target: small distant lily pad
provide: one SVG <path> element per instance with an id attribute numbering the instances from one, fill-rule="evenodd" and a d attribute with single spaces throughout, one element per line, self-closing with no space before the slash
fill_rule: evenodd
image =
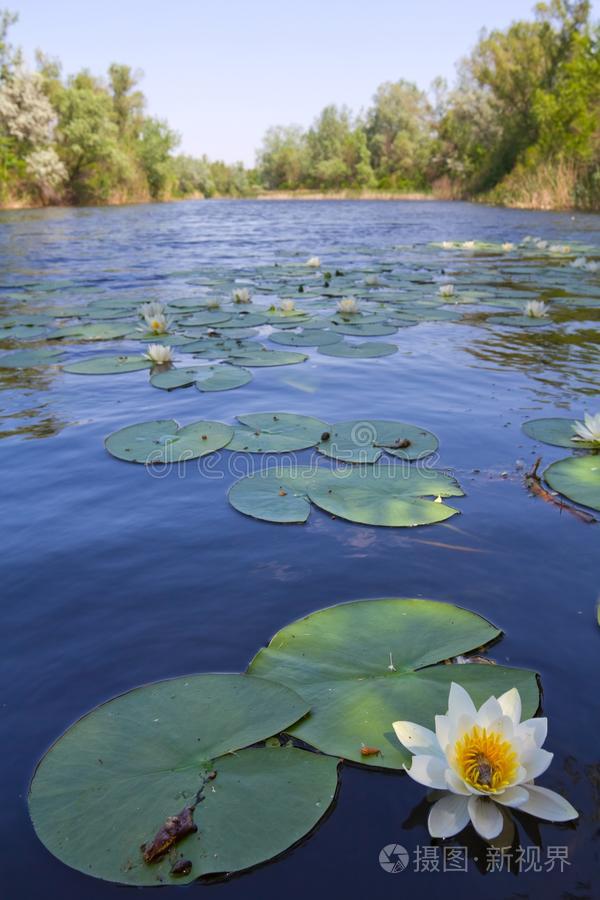
<path id="1" fill-rule="evenodd" d="M 33 350 L 20 350 L 5 354 L 0 357 L 0 368 L 21 369 L 25 369 L 53 365 L 57 365 L 63 356 L 63 352 L 59 350 L 41 349 Z"/>
<path id="2" fill-rule="evenodd" d="M 274 343 L 284 345 L 305 347 L 318 346 L 324 346 L 338 343 L 342 340 L 341 335 L 337 334 L 332 331 L 315 329 L 313 330 L 306 330 L 301 333 L 275 332 L 269 336 L 269 340 Z"/>
<path id="3" fill-rule="evenodd" d="M 323 434 L 329 431 L 330 427 L 326 422 L 310 416 L 278 412 L 236 416 L 242 427 L 236 427 L 234 437 L 228 446 L 228 450 L 257 453 L 298 451 L 314 446 L 320 441 Z"/>
<path id="4" fill-rule="evenodd" d="M 224 364 L 215 366 L 203 366 L 184 368 L 173 368 L 166 371 L 153 374 L 150 381 L 153 386 L 168 391 L 183 387 L 194 385 L 201 391 L 221 391 L 228 390 L 243 386 L 252 380 L 252 374 L 247 370 L 240 367 Z"/>
<path id="5" fill-rule="evenodd" d="M 111 356 L 100 356 L 71 363 L 64 366 L 64 371 L 71 374 L 92 375 L 103 375 L 129 373 L 153 367 L 152 363 L 141 355 L 113 355 Z"/>
<path id="6" fill-rule="evenodd" d="M 352 344 L 344 342 L 337 344 L 318 347 L 319 353 L 327 356 L 348 358 L 363 359 L 383 357 L 391 355 L 398 352 L 398 347 L 393 344 L 379 342 Z"/>
<path id="7" fill-rule="evenodd" d="M 174 419 L 145 422 L 128 426 L 109 435 L 105 441 L 105 447 L 110 454 L 121 460 L 148 465 L 162 463 L 181 462 L 201 457 L 226 447 L 232 439 L 234 432 L 232 427 L 219 422 L 201 421 L 180 428 Z"/>
<path id="8" fill-rule="evenodd" d="M 596 443 L 574 439 L 575 432 L 574 427 L 577 419 L 554 417 L 556 418 L 543 418 L 527 421 L 522 426 L 522 430 L 531 438 L 551 445 L 575 449 L 589 449 L 598 448 L 600 445 Z"/>
<path id="9" fill-rule="evenodd" d="M 290 351 L 270 350 L 263 349 L 254 352 L 231 350 L 230 355 L 236 363 L 242 366 L 257 367 L 266 367 L 298 364 L 306 361 L 309 358 L 304 354 Z"/>
<path id="10" fill-rule="evenodd" d="M 396 333 L 399 328 L 395 325 L 391 325 L 385 322 L 368 322 L 347 323 L 341 324 L 332 323 L 332 327 L 336 333 L 348 336 L 362 337 L 377 336 L 387 336 Z"/>
<path id="11" fill-rule="evenodd" d="M 571 457 L 551 464 L 544 472 L 544 479 L 552 489 L 578 504 L 600 511 L 600 455 L 592 454 L 578 457 Z"/>
<path id="12" fill-rule="evenodd" d="M 325 455 L 343 462 L 354 463 L 375 463 L 385 452 L 399 458 L 409 460 L 421 459 L 436 451 L 439 445 L 437 437 L 432 433 L 417 426 L 395 421 L 362 419 L 339 423 L 334 425 L 327 440 L 320 441 L 317 449 Z"/>

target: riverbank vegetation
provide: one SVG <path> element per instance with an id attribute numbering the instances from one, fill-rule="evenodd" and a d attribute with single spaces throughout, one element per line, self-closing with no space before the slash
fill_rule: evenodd
<path id="1" fill-rule="evenodd" d="M 405 79 L 378 86 L 371 106 L 357 115 L 344 106 L 327 105 L 307 130 L 295 125 L 272 127 L 265 136 L 254 169 L 176 153 L 180 138 L 165 121 L 147 114 L 145 98 L 139 87 L 142 74 L 115 62 L 103 78 L 86 71 L 64 76 L 59 62 L 38 53 L 34 72 L 25 65 L 21 52 L 10 45 L 10 28 L 16 16 L 4 11 L 0 21 L 0 204 L 6 206 L 118 203 L 186 197 L 255 196 L 268 192 L 315 192 L 307 196 L 342 192 L 382 197 L 400 194 L 429 194 L 445 198 L 475 198 L 518 207 L 600 209 L 600 26 L 591 21 L 588 0 L 555 0 L 537 5 L 532 20 L 512 23 L 508 29 L 483 33 L 470 55 L 459 63 L 454 87 L 438 78 L 427 93 Z"/>

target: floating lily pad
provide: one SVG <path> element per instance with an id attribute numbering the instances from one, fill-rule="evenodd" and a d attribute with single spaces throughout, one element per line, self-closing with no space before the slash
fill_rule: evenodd
<path id="1" fill-rule="evenodd" d="M 555 446 L 566 447 L 572 449 L 589 449 L 598 448 L 599 444 L 588 441 L 574 440 L 574 426 L 577 419 L 565 418 L 541 418 L 525 422 L 522 426 L 523 432 L 533 439 Z"/>
<path id="2" fill-rule="evenodd" d="M 102 375 L 128 373 L 153 367 L 152 363 L 141 355 L 114 355 L 93 357 L 64 365 L 64 371 L 72 374 L 91 375 Z"/>
<path id="3" fill-rule="evenodd" d="M 215 366 L 204 366 L 185 368 L 172 368 L 164 372 L 158 372 L 152 375 L 150 382 L 155 387 L 170 391 L 177 388 L 188 387 L 195 384 L 200 391 L 221 391 L 233 389 L 244 385 L 253 379 L 249 371 L 240 367 L 223 364 Z"/>
<path id="4" fill-rule="evenodd" d="M 121 324 L 108 323 L 92 324 L 82 324 L 69 326 L 54 330 L 48 334 L 48 339 L 54 340 L 58 339 L 71 338 L 78 340 L 95 341 L 113 340 L 126 336 L 131 330 L 131 322 L 126 322 Z"/>
<path id="5" fill-rule="evenodd" d="M 544 472 L 544 478 L 550 487 L 574 502 L 600 511 L 600 455 L 593 454 L 579 457 L 568 458 L 551 464 Z"/>
<path id="6" fill-rule="evenodd" d="M 58 364 L 64 353 L 60 350 L 40 349 L 34 350 L 19 350 L 0 356 L 0 368 L 21 369 L 25 369 Z"/>
<path id="7" fill-rule="evenodd" d="M 434 434 L 420 427 L 400 422 L 362 419 L 339 423 L 334 425 L 327 440 L 321 442 L 318 447 L 319 451 L 332 458 L 348 463 L 372 463 L 378 460 L 384 451 L 394 456 L 408 460 L 421 459 L 438 450 L 439 442 Z"/>
<path id="8" fill-rule="evenodd" d="M 421 499 L 428 496 L 441 497 L 462 496 L 463 492 L 454 478 L 434 470 L 407 470 L 400 466 L 382 466 L 376 470 L 370 467 L 356 467 L 334 471 L 328 469 L 293 465 L 274 467 L 246 476 L 231 487 L 229 494 L 230 503 L 240 512 L 263 521 L 301 523 L 306 521 L 310 512 L 310 502 L 337 517 L 361 524 L 391 527 L 409 527 L 440 522 L 456 514 L 457 510 L 440 502 Z"/>
<path id="9" fill-rule="evenodd" d="M 275 332 L 269 336 L 269 340 L 275 343 L 283 345 L 307 347 L 316 346 L 322 346 L 339 343 L 342 339 L 341 336 L 331 331 L 315 329 L 316 330 L 308 330 L 298 333 Z"/>
<path id="10" fill-rule="evenodd" d="M 344 342 L 337 344 L 318 347 L 319 353 L 327 356 L 364 359 L 382 357 L 392 355 L 398 351 L 398 347 L 393 344 L 379 342 L 352 344 Z"/>
<path id="11" fill-rule="evenodd" d="M 286 452 L 302 450 L 317 445 L 324 433 L 329 431 L 330 427 L 327 423 L 311 416 L 283 413 L 262 413 L 236 416 L 242 427 L 236 427 L 234 437 L 228 446 L 229 450 L 248 452 Z"/>
<path id="12" fill-rule="evenodd" d="M 435 715 L 446 713 L 450 685 L 453 680 L 467 689 L 476 705 L 515 686 L 521 694 L 524 719 L 533 716 L 540 702 L 535 672 L 489 665 L 439 665 L 443 661 L 479 647 L 498 637 L 502 632 L 483 618 L 457 606 L 420 599 L 361 600 L 318 611 L 280 630 L 252 661 L 247 671 L 286 685 L 300 693 L 310 705 L 311 713 L 287 731 L 325 753 L 369 766 L 398 769 L 410 763 L 411 754 L 401 746 L 393 731 L 392 722 L 405 719 L 433 729 Z M 379 749 L 381 754 L 367 757 L 360 755 L 362 745 Z"/>
<path id="13" fill-rule="evenodd" d="M 386 336 L 396 333 L 398 329 L 396 325 L 391 325 L 384 322 L 369 322 L 348 323 L 340 324 L 333 323 L 332 327 L 336 333 L 345 335 L 358 337 L 379 336 Z"/>
<path id="14" fill-rule="evenodd" d="M 26 341 L 30 340 L 34 340 L 45 334 L 45 329 L 32 326 L 17 326 L 19 325 L 11 327 L 0 327 L 0 340 L 22 340 Z"/>
<path id="15" fill-rule="evenodd" d="M 226 330 L 233 328 L 238 329 L 248 327 L 254 327 L 262 325 L 267 322 L 267 316 L 260 313 L 246 313 L 240 312 L 231 314 L 225 322 L 219 323 L 219 330 L 223 329 Z"/>
<path id="16" fill-rule="evenodd" d="M 297 364 L 305 361 L 309 358 L 304 354 L 291 351 L 273 350 L 267 350 L 263 349 L 252 352 L 232 350 L 230 355 L 238 365 L 253 367 L 265 367 Z"/>
<path id="17" fill-rule="evenodd" d="M 309 487 L 308 496 L 315 505 L 336 517 L 360 524 L 384 527 L 411 527 L 439 523 L 457 514 L 458 510 L 441 502 L 422 498 L 429 496 L 462 496 L 463 492 L 457 482 L 448 476 L 431 470 L 405 469 L 400 466 L 382 466 L 375 470 L 370 468 L 366 471 L 354 468 L 348 472 L 332 472 L 329 477 L 319 477 Z"/>
<path id="18" fill-rule="evenodd" d="M 542 318 L 538 317 L 515 314 L 517 315 L 491 316 L 487 319 L 488 323 L 496 324 L 514 327 L 545 327 L 553 324 L 552 320 L 547 317 Z"/>
<path id="19" fill-rule="evenodd" d="M 245 675 L 195 675 L 141 687 L 98 707 L 70 728 L 47 753 L 36 770 L 29 794 L 29 809 L 38 837 L 59 860 L 89 875 L 109 881 L 140 886 L 186 883 L 204 875 L 248 869 L 277 855 L 306 835 L 327 811 L 337 788 L 337 760 L 303 750 L 277 746 L 243 749 L 293 724 L 309 707 L 294 691 L 275 683 Z M 169 817 L 181 814 L 195 830 L 172 844 L 171 849 L 147 863 L 141 845 L 152 855 L 158 842 L 153 841 Z"/>
<path id="20" fill-rule="evenodd" d="M 228 498 L 232 506 L 241 513 L 263 521 L 292 524 L 306 522 L 310 513 L 310 503 L 307 493 L 309 484 L 314 475 L 314 468 L 293 466 L 293 467 L 270 468 L 247 476 L 232 485 L 229 491 Z"/>
<path id="21" fill-rule="evenodd" d="M 105 446 L 109 453 L 122 460 L 144 464 L 180 462 L 198 458 L 225 447 L 233 436 L 233 428 L 220 422 L 200 421 L 180 428 L 174 419 L 152 421 L 128 426 L 109 435 L 105 441 Z"/>

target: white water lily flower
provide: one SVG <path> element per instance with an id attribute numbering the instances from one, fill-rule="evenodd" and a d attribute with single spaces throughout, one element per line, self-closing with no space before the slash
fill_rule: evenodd
<path id="1" fill-rule="evenodd" d="M 153 318 L 158 315 L 165 315 L 165 307 L 158 301 L 151 301 L 145 303 L 140 306 L 140 317 L 146 321 L 150 318 Z"/>
<path id="2" fill-rule="evenodd" d="M 320 257 L 314 256 L 308 259 L 306 263 L 307 266 L 315 268 L 319 268 L 321 265 Z"/>
<path id="3" fill-rule="evenodd" d="M 600 413 L 593 415 L 584 413 L 584 422 L 575 421 L 573 428 L 574 432 L 573 440 L 586 441 L 596 443 L 600 443 Z"/>
<path id="4" fill-rule="evenodd" d="M 157 344 L 151 344 L 147 348 L 147 352 L 144 354 L 144 358 L 158 365 L 161 365 L 172 362 L 173 358 L 173 349 L 169 346 Z"/>
<path id="5" fill-rule="evenodd" d="M 404 767 L 412 779 L 428 787 L 448 792 L 431 807 L 427 826 L 432 837 L 447 838 L 459 833 L 471 821 L 479 835 L 486 840 L 492 840 L 500 834 L 503 826 L 503 816 L 498 806 L 513 807 L 545 820 L 560 822 L 578 818 L 578 813 L 568 801 L 549 789 L 535 785 L 533 781 L 549 768 L 553 755 L 542 748 L 547 732 L 547 719 L 533 718 L 521 722 L 521 699 L 517 689 L 513 688 L 497 698 L 491 697 L 477 710 L 467 690 L 453 682 L 450 688 L 447 714 L 435 716 L 435 732 L 415 723 L 399 721 L 392 724 L 401 743 L 414 754 L 410 769 Z"/>
<path id="6" fill-rule="evenodd" d="M 379 286 L 381 282 L 377 275 L 368 275 L 365 279 L 365 284 L 368 286 Z"/>
<path id="7" fill-rule="evenodd" d="M 503 242 L 502 247 L 503 251 L 509 252 L 513 250 L 515 245 L 513 243 L 509 242 Z"/>
<path id="8" fill-rule="evenodd" d="M 345 298 L 338 301 L 337 306 L 338 311 L 345 314 L 355 314 L 359 312 L 359 305 L 356 299 L 348 297 L 350 298 Z"/>
<path id="9" fill-rule="evenodd" d="M 238 288 L 233 291 L 232 296 L 234 303 L 239 304 L 247 304 L 252 302 L 250 293 L 249 289 L 245 288 Z"/>
<path id="10" fill-rule="evenodd" d="M 449 241 L 443 241 L 441 245 L 443 249 L 447 250 L 453 248 L 453 243 Z"/>
<path id="11" fill-rule="evenodd" d="M 555 253 L 566 253 L 570 252 L 570 246 L 568 245 L 553 244 L 549 247 L 549 251 Z"/>
<path id="12" fill-rule="evenodd" d="M 576 257 L 572 262 L 571 260 L 570 266 L 576 268 L 585 268 L 587 262 L 586 257 L 582 256 L 580 257 Z"/>
<path id="13" fill-rule="evenodd" d="M 294 300 L 287 300 L 281 301 L 280 307 L 281 311 L 285 313 L 290 313 L 294 312 L 296 308 Z"/>
<path id="14" fill-rule="evenodd" d="M 586 262 L 584 267 L 586 271 L 594 272 L 594 273 L 598 271 L 600 267 L 599 263 L 595 261 L 591 260 L 593 261 L 588 261 Z"/>
<path id="15" fill-rule="evenodd" d="M 219 309 L 221 306 L 221 300 L 218 298 L 209 298 L 206 303 L 206 309 Z"/>
<path id="16" fill-rule="evenodd" d="M 534 243 L 538 249 L 546 249 L 548 246 L 548 242 L 545 240 L 541 240 L 543 239 L 536 238 L 535 240 L 534 238 Z"/>
<path id="17" fill-rule="evenodd" d="M 445 297 L 449 297 L 454 295 L 454 284 L 445 284 L 439 286 L 438 292 L 441 296 Z"/>
<path id="18" fill-rule="evenodd" d="M 150 331 L 154 334 L 163 334 L 167 332 L 169 327 L 169 322 L 164 313 L 155 313 L 151 315 L 145 315 L 144 318 L 148 331 Z"/>
<path id="19" fill-rule="evenodd" d="M 462 247 L 465 249 L 473 249 L 475 246 L 475 241 L 471 240 L 470 241 L 466 241 L 462 243 Z"/>
<path id="20" fill-rule="evenodd" d="M 538 318 L 547 317 L 549 312 L 549 308 L 547 304 L 542 301 L 528 301 L 525 305 L 524 314 L 529 317 Z"/>

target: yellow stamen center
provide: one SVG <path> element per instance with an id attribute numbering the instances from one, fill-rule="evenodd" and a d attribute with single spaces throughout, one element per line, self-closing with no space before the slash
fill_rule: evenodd
<path id="1" fill-rule="evenodd" d="M 157 332 L 161 331 L 163 326 L 161 322 L 155 319 L 151 321 L 151 330 Z"/>
<path id="2" fill-rule="evenodd" d="M 505 788 L 513 782 L 518 770 L 518 759 L 512 745 L 497 732 L 489 732 L 484 728 L 475 726 L 455 744 L 454 752 L 458 770 L 463 780 L 479 791 L 490 793 L 496 793 Z"/>

